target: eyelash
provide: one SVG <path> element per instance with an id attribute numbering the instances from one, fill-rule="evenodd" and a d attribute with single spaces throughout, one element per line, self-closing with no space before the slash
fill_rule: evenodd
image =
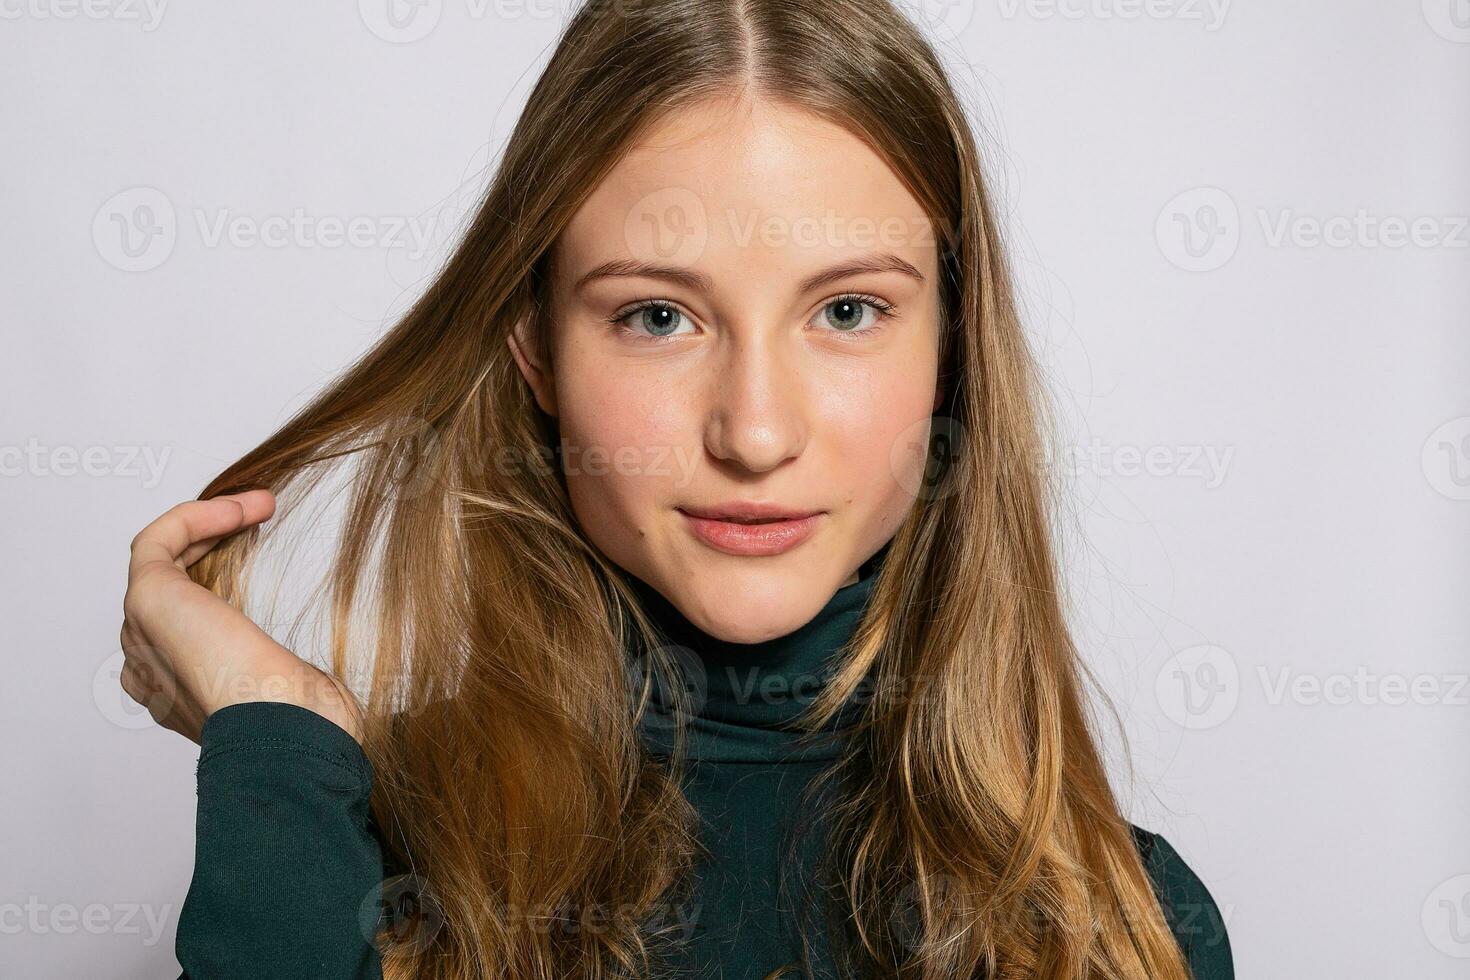
<path id="1" fill-rule="evenodd" d="M 835 303 L 843 301 L 853 301 L 865 304 L 873 308 L 877 314 L 875 323 L 867 327 L 846 331 L 835 329 L 828 331 L 844 338 L 861 338 L 873 335 L 881 330 L 886 322 L 896 316 L 898 312 L 894 305 L 870 294 L 858 293 L 846 293 L 834 297 L 822 305 L 822 310 Z M 624 323 L 627 319 L 648 309 L 657 308 L 672 309 L 684 316 L 689 316 L 673 302 L 656 298 L 647 298 L 621 310 L 606 319 L 621 334 L 633 337 L 636 341 L 657 344 L 671 339 L 672 335 L 664 337 L 640 333 Z"/>

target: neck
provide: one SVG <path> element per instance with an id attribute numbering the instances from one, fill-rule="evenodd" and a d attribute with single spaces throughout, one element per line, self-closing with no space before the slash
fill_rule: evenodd
<path id="1" fill-rule="evenodd" d="M 837 727 L 808 738 L 791 723 L 816 699 L 836 666 L 841 652 L 856 631 L 889 547 L 887 543 L 858 569 L 855 579 L 840 587 L 807 623 L 782 636 L 748 645 L 715 638 L 689 621 L 667 598 L 631 575 L 628 580 L 683 675 L 675 680 L 687 694 L 690 712 L 686 726 L 690 758 L 726 761 L 779 761 L 834 757 L 841 749 Z M 664 687 L 658 682 L 642 728 L 652 751 L 671 752 L 675 724 Z"/>

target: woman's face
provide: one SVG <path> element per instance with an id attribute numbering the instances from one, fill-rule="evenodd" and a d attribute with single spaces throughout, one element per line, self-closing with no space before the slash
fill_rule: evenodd
<path id="1" fill-rule="evenodd" d="M 926 213 L 877 154 L 847 131 L 806 113 L 766 103 L 718 101 L 680 111 L 648 134 L 593 192 L 560 237 L 554 257 L 552 363 L 537 363 L 524 335 L 510 345 L 542 408 L 558 418 L 570 501 L 584 532 L 610 560 L 658 590 L 698 627 L 727 641 L 755 642 L 786 634 L 807 622 L 894 533 L 914 502 L 924 469 L 929 417 L 936 407 L 939 327 L 938 251 Z M 791 518 L 760 529 L 729 509 L 760 505 Z"/>

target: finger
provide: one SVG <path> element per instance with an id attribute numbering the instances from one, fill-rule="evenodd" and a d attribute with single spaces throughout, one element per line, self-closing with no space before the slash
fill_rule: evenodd
<path id="1" fill-rule="evenodd" d="M 130 568 L 158 561 L 176 562 L 194 543 L 211 538 L 219 538 L 266 519 L 274 512 L 274 497 L 267 490 L 253 490 L 238 494 L 225 495 L 207 500 L 186 502 L 175 506 L 143 529 L 133 541 Z"/>
<path id="2" fill-rule="evenodd" d="M 268 490 L 260 489 L 230 496 L 240 501 L 245 511 L 245 519 L 241 527 L 247 527 L 257 524 L 274 515 L 275 505 L 274 497 Z M 187 569 L 207 553 L 228 534 L 209 537 L 191 544 L 175 562 L 183 569 Z"/>
<path id="3" fill-rule="evenodd" d="M 227 536 L 225 535 L 217 535 L 195 542 L 188 547 L 175 563 L 182 569 L 186 569 L 195 563 L 206 554 L 217 544 Z"/>

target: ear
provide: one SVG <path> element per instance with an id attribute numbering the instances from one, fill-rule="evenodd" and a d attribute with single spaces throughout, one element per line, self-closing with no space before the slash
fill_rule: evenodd
<path id="1" fill-rule="evenodd" d="M 540 363 L 534 356 L 536 346 L 530 337 L 526 318 L 522 317 L 507 337 L 507 342 L 518 368 L 527 382 L 539 407 L 547 414 L 553 417 L 557 416 L 554 379 L 549 367 Z"/>

